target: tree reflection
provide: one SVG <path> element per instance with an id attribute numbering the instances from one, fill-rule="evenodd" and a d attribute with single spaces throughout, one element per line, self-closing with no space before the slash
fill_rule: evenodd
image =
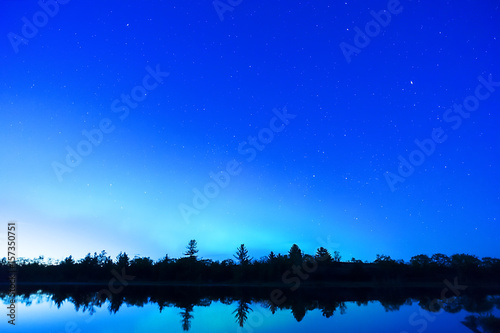
<path id="1" fill-rule="evenodd" d="M 189 330 L 191 327 L 191 320 L 193 319 L 193 315 L 191 314 L 193 311 L 193 306 L 186 306 L 180 314 L 182 318 L 181 322 L 183 331 L 189 331 Z"/>
<path id="2" fill-rule="evenodd" d="M 496 333 L 500 332 L 500 319 L 490 314 L 485 316 L 477 316 L 471 315 L 466 317 L 461 323 L 472 331 L 476 333 Z"/>
<path id="3" fill-rule="evenodd" d="M 253 310 L 249 307 L 250 302 L 242 299 L 237 302 L 237 306 L 236 310 L 233 311 L 233 314 L 235 314 L 236 321 L 240 327 L 243 327 L 245 322 L 248 318 L 248 313 Z"/>
<path id="4" fill-rule="evenodd" d="M 346 310 L 346 306 L 345 302 L 341 301 L 331 301 L 329 302 L 318 302 L 318 306 L 317 306 L 321 311 L 322 315 L 327 318 L 329 318 L 333 316 L 337 309 L 339 309 L 341 315 L 345 314 Z"/>
<path id="5" fill-rule="evenodd" d="M 483 314 L 489 312 L 493 309 L 495 304 L 493 299 L 484 296 L 482 297 L 473 297 L 469 295 L 464 295 L 461 299 L 461 303 L 464 309 L 468 312 L 472 313 Z"/>
<path id="6" fill-rule="evenodd" d="M 332 318 L 335 314 L 342 315 L 346 313 L 348 303 L 351 307 L 367 305 L 374 302 L 380 303 L 386 311 L 398 311 L 403 307 L 417 303 L 422 310 L 429 312 L 443 311 L 454 314 L 464 310 L 470 314 L 462 323 L 475 333 L 498 332 L 499 319 L 492 315 L 493 310 L 500 309 L 500 296 L 491 296 L 483 289 L 472 289 L 457 297 L 441 299 L 441 288 L 391 289 L 369 288 L 309 288 L 296 292 L 284 289 L 280 299 L 284 300 L 277 305 L 270 296 L 275 289 L 262 287 L 258 288 L 163 286 L 129 286 L 118 294 L 102 293 L 102 286 L 67 285 L 63 286 L 50 285 L 41 287 L 19 284 L 17 301 L 29 306 L 34 300 L 52 302 L 60 309 L 66 302 L 73 305 L 75 310 L 94 315 L 99 308 L 106 308 L 113 314 L 121 310 L 122 305 L 140 307 L 150 304 L 156 304 L 160 312 L 166 308 L 180 308 L 181 324 L 183 331 L 189 331 L 193 320 L 193 310 L 195 306 L 209 306 L 215 302 L 237 308 L 232 312 L 239 327 L 244 327 L 250 317 L 251 305 L 260 306 L 269 317 L 280 311 L 289 311 L 297 322 L 302 322 L 308 312 L 318 310 L 324 318 Z M 8 298 L 6 293 L 0 293 L 0 297 L 6 303 Z"/>
<path id="7" fill-rule="evenodd" d="M 293 302 L 291 306 L 291 311 L 293 316 L 296 320 L 298 322 L 303 321 L 301 320 L 305 317 L 307 309 L 306 308 L 305 304 L 302 302 Z"/>

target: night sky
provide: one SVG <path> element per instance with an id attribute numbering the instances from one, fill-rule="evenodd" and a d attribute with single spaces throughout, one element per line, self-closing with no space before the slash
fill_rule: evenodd
<path id="1" fill-rule="evenodd" d="M 105 250 L 114 257 L 120 251 L 153 258 L 182 256 L 189 239 L 197 239 L 201 258 L 223 259 L 232 257 L 238 245 L 244 242 L 255 259 L 272 251 L 286 253 L 294 242 L 309 254 L 321 246 L 340 253 L 344 259 L 374 260 L 377 253 L 407 260 L 415 254 L 464 253 L 500 257 L 500 182 L 499 171 L 500 77 L 500 1 L 486 1 L 356 1 L 135 1 L 111 0 L 95 2 L 60 0 L 60 4 L 8 0 L 1 3 L 0 140 L 0 221 L 18 221 L 18 255 L 23 257 L 82 258 L 86 253 Z"/>

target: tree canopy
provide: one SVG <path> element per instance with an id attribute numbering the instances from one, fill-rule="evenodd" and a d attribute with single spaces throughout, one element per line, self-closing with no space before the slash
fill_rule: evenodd
<path id="1" fill-rule="evenodd" d="M 121 273 L 133 277 L 135 281 L 189 281 L 199 283 L 264 282 L 291 283 L 295 284 L 307 281 L 307 283 L 344 281 L 389 282 L 441 282 L 446 279 L 452 281 L 456 278 L 467 283 L 497 283 L 500 275 L 500 259 L 489 257 L 480 258 L 469 254 L 454 254 L 450 256 L 439 253 L 431 255 L 423 254 L 415 255 L 406 263 L 402 260 L 395 260 L 388 255 L 378 254 L 373 262 L 363 262 L 354 258 L 342 262 L 340 252 L 334 251 L 332 256 L 327 248 L 319 247 L 313 255 L 304 253 L 297 244 L 293 244 L 287 254 L 271 252 L 255 261 L 245 244 L 241 244 L 233 255 L 234 259 L 216 261 L 209 259 L 198 260 L 197 253 L 199 252 L 197 242 L 193 238 L 188 244 L 183 258 L 171 258 L 167 255 L 156 261 L 148 257 L 135 256 L 132 260 L 126 252 L 120 252 L 113 261 L 105 251 L 89 253 L 83 258 L 76 260 L 71 255 L 60 261 L 47 259 L 42 256 L 34 259 L 17 258 L 16 264 L 20 282 L 74 282 L 109 281 Z M 7 280 L 11 263 L 4 258 L 0 262 L 0 278 Z"/>

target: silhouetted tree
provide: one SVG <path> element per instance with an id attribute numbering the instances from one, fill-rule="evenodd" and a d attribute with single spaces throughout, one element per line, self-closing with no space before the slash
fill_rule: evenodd
<path id="1" fill-rule="evenodd" d="M 483 257 L 482 260 L 481 265 L 483 268 L 492 269 L 490 268 L 500 267 L 500 259 L 498 259 L 490 257 Z"/>
<path id="2" fill-rule="evenodd" d="M 289 252 L 289 257 L 293 265 L 298 265 L 302 264 L 303 258 L 303 254 L 298 245 L 297 244 L 293 244 L 290 249 Z"/>
<path id="3" fill-rule="evenodd" d="M 98 266 L 97 257 L 97 252 L 96 254 L 95 252 L 93 257 L 89 252 L 83 259 L 80 259 L 79 263 L 82 265 L 86 265 L 90 267 L 93 267 Z"/>
<path id="4" fill-rule="evenodd" d="M 79 262 L 80 273 L 79 276 L 83 281 L 94 280 L 98 278 L 99 265 L 98 264 L 98 256 L 96 252 L 95 251 L 93 256 L 89 253 L 82 259 Z"/>
<path id="5" fill-rule="evenodd" d="M 126 252 L 120 252 L 116 258 L 116 264 L 119 269 L 124 268 L 129 266 L 129 263 L 130 259 Z"/>
<path id="6" fill-rule="evenodd" d="M 463 254 L 453 254 L 450 259 L 450 263 L 451 267 L 462 281 L 467 282 L 479 275 L 479 271 L 478 269 L 481 263 L 481 262 L 477 257 L 473 255 Z"/>
<path id="7" fill-rule="evenodd" d="M 197 244 L 196 240 L 192 239 L 194 240 L 190 240 L 187 247 L 186 246 L 187 251 L 183 254 L 190 258 L 194 259 L 198 258 L 196 254 L 200 251 L 197 249 Z"/>
<path id="8" fill-rule="evenodd" d="M 414 267 L 417 268 L 421 268 L 428 267 L 431 263 L 432 261 L 430 257 L 424 254 L 420 254 L 420 255 L 413 256 L 410 260 L 410 264 Z"/>
<path id="9" fill-rule="evenodd" d="M 105 250 L 102 250 L 100 254 L 97 257 L 97 264 L 101 267 L 108 268 L 112 265 L 112 261 L 111 259 L 107 254 Z"/>
<path id="10" fill-rule="evenodd" d="M 446 255 L 439 253 L 437 253 L 432 255 L 431 259 L 434 264 L 441 267 L 447 267 L 449 266 L 451 262 L 450 258 Z"/>
<path id="11" fill-rule="evenodd" d="M 413 256 L 407 264 L 402 260 L 393 260 L 390 256 L 377 254 L 374 263 L 362 262 L 353 258 L 350 262 L 340 262 L 340 255 L 337 251 L 332 259 L 332 263 L 328 263 L 330 257 L 326 248 L 319 248 L 314 257 L 304 254 L 295 243 L 286 256 L 272 252 L 267 256 L 257 260 L 250 258 L 244 244 L 237 248 L 235 257 L 241 265 L 237 265 L 233 259 L 226 259 L 221 262 L 208 259 L 200 260 L 196 259 L 197 247 L 196 240 L 191 240 L 187 248 L 186 257 L 172 259 L 166 256 L 153 264 L 153 260 L 147 257 L 136 257 L 132 261 L 126 253 L 120 252 L 114 264 L 104 250 L 99 254 L 88 254 L 77 262 L 70 256 L 59 262 L 46 263 L 42 257 L 34 259 L 19 258 L 16 263 L 20 282 L 79 282 L 96 281 L 105 282 L 115 277 L 116 272 L 133 276 L 136 281 L 190 281 L 200 283 L 226 283 L 246 281 L 255 282 L 281 282 L 285 271 L 304 265 L 315 271 L 307 274 L 308 283 L 324 281 L 340 281 L 407 282 L 441 282 L 445 279 L 453 279 L 458 276 L 459 283 L 474 284 L 478 285 L 483 283 L 487 285 L 497 284 L 500 273 L 500 259 L 485 257 L 481 260 L 474 255 L 462 254 L 455 254 L 450 257 L 440 253 L 434 254 L 431 258 L 422 254 Z M 0 277 L 7 281 L 10 265 L 4 257 L 0 262 Z M 325 260 L 318 260 L 318 258 L 328 258 Z"/>
<path id="12" fill-rule="evenodd" d="M 71 255 L 70 256 L 65 258 L 60 264 L 62 264 L 66 265 L 71 266 L 75 264 L 75 261 Z"/>
<path id="13" fill-rule="evenodd" d="M 481 262 L 477 257 L 473 255 L 463 254 L 455 254 L 451 256 L 451 263 L 452 267 L 456 268 L 467 269 L 473 269 L 478 267 Z"/>
<path id="14" fill-rule="evenodd" d="M 331 262 L 333 259 L 331 255 L 327 249 L 323 247 L 319 247 L 317 250 L 316 254 L 315 256 L 316 260 L 323 262 Z"/>
<path id="15" fill-rule="evenodd" d="M 268 256 L 268 260 L 271 264 L 276 258 L 276 257 L 273 251 L 272 250 Z"/>
<path id="16" fill-rule="evenodd" d="M 390 257 L 390 256 L 377 254 L 374 262 L 377 263 L 390 263 L 395 261 Z"/>
<path id="17" fill-rule="evenodd" d="M 240 247 L 237 248 L 237 251 L 235 255 L 234 256 L 239 262 L 241 265 L 245 265 L 249 264 L 252 259 L 248 254 L 248 251 L 243 243 L 242 245 L 241 243 Z"/>
<path id="18" fill-rule="evenodd" d="M 172 271 L 172 263 L 173 261 L 169 258 L 167 253 L 167 255 L 155 263 L 156 274 L 157 278 L 161 281 L 168 280 L 173 278 Z"/>
<path id="19" fill-rule="evenodd" d="M 71 256 L 67 257 L 62 261 L 61 261 L 59 265 L 62 277 L 64 281 L 72 281 L 76 280 L 77 274 L 75 267 L 76 263 L 72 256 L 70 255 Z"/>
<path id="20" fill-rule="evenodd" d="M 222 261 L 222 265 L 230 266 L 234 266 L 235 264 L 235 262 L 231 259 L 226 259 Z"/>
<path id="21" fill-rule="evenodd" d="M 139 276 L 145 279 L 151 280 L 150 279 L 152 278 L 153 274 L 153 260 L 147 257 L 136 257 L 131 261 L 130 262 L 130 266 L 129 270 L 131 275 L 135 276 Z"/>

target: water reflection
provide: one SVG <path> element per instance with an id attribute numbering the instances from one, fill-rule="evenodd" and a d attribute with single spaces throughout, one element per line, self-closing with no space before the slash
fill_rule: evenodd
<path id="1" fill-rule="evenodd" d="M 244 323 L 247 321 L 248 317 L 248 312 L 253 311 L 249 306 L 251 302 L 247 299 L 240 299 L 237 303 L 237 307 L 235 311 L 233 311 L 233 314 L 235 314 L 236 321 L 239 325 L 240 327 L 244 327 Z"/>
<path id="2" fill-rule="evenodd" d="M 189 331 L 189 330 L 191 327 L 191 319 L 193 319 L 193 317 L 192 313 L 194 310 L 194 305 L 189 305 L 191 306 L 186 306 L 182 312 L 180 312 L 180 314 L 182 318 L 181 322 L 182 326 L 182 329 L 185 331 Z"/>
<path id="3" fill-rule="evenodd" d="M 500 319 L 490 314 L 490 315 L 477 316 L 471 315 L 466 317 L 462 324 L 464 325 L 472 331 L 476 333 L 500 333 Z"/>
<path id="4" fill-rule="evenodd" d="M 500 310 L 500 293 L 497 291 L 469 288 L 467 292 L 455 297 L 440 299 L 441 290 L 420 288 L 410 289 L 356 288 L 305 288 L 289 293 L 284 290 L 281 304 L 270 301 L 273 288 L 198 287 L 129 286 L 120 293 L 115 295 L 99 293 L 99 286 L 68 286 L 46 286 L 42 287 L 26 286 L 18 286 L 18 302 L 30 306 L 34 299 L 51 302 L 59 308 L 66 302 L 73 304 L 76 312 L 80 311 L 92 315 L 100 308 L 107 307 L 110 314 L 115 314 L 124 306 L 142 307 L 148 304 L 156 304 L 160 313 L 166 308 L 177 308 L 182 330 L 189 332 L 195 319 L 194 307 L 207 307 L 216 302 L 228 305 L 233 309 L 232 314 L 238 327 L 244 327 L 255 307 L 259 306 L 269 310 L 269 317 L 279 311 L 289 311 L 297 323 L 303 321 L 309 311 L 317 310 L 326 318 L 347 314 L 347 304 L 362 306 L 377 302 L 388 312 L 398 311 L 404 306 L 416 303 L 423 310 L 434 313 L 443 311 L 452 314 L 462 311 L 469 313 L 461 323 L 465 327 L 474 333 L 500 332 L 500 319 L 493 314 L 493 310 Z M 5 302 L 6 294 L 0 293 Z"/>

